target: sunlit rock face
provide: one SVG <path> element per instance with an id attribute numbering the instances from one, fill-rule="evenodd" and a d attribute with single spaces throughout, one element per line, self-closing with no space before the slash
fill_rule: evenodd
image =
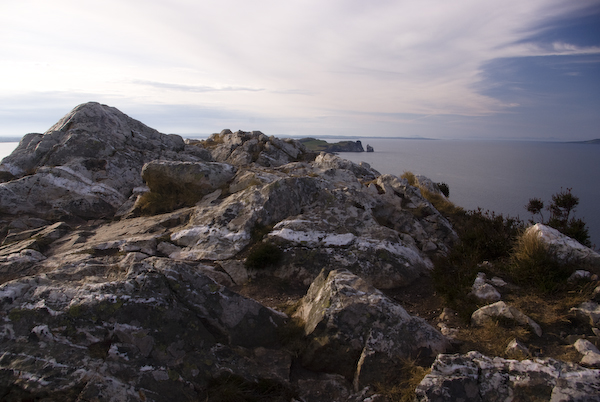
<path id="1" fill-rule="evenodd" d="M 110 217 L 119 206 L 125 202 L 134 188 L 143 185 L 140 170 L 145 163 L 157 159 L 192 161 L 199 161 L 210 157 L 208 153 L 197 152 L 186 145 L 180 136 L 162 134 L 112 107 L 92 102 L 78 106 L 43 134 L 29 134 L 24 137 L 14 152 L 2 160 L 0 171 L 5 179 L 13 179 L 0 186 L 0 208 L 6 213 L 35 215 L 52 220 L 70 216 L 91 219 L 98 217 Z"/>
<path id="2" fill-rule="evenodd" d="M 331 154 L 311 154 L 296 140 L 269 137 L 259 132 L 221 132 L 204 141 L 185 141 L 179 136 L 162 134 L 110 107 L 91 102 L 77 107 L 46 133 L 26 135 L 16 151 L 2 161 L 0 192 L 0 349 L 0 395 L 8 400 L 50 399 L 73 400 L 206 400 L 220 381 L 239 381 L 246 388 L 265 380 L 283 395 L 319 400 L 316 396 L 330 388 L 350 401 L 375 400 L 370 387 L 399 357 L 432 359 L 447 348 L 447 339 L 421 319 L 412 317 L 399 305 L 376 289 L 405 286 L 431 271 L 433 256 L 446 253 L 457 238 L 449 222 L 407 181 L 391 175 L 381 175 L 367 164 L 355 164 Z M 230 290 L 258 277 L 271 277 L 310 290 L 303 301 L 301 341 L 310 336 L 311 348 L 300 354 L 289 349 L 295 323 L 290 317 Z M 339 351 L 348 350 L 343 365 L 327 364 L 319 358 L 325 337 Z M 268 263 L 246 264 L 257 248 L 267 245 L 280 256 Z"/>

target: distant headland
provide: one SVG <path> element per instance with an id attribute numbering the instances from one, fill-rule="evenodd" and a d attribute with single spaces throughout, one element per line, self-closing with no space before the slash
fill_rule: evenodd
<path id="1" fill-rule="evenodd" d="M 327 141 L 309 137 L 300 139 L 299 142 L 303 144 L 308 150 L 316 152 L 328 152 L 332 153 L 339 152 L 365 152 L 365 151 L 360 140 L 354 141 L 342 141 L 334 143 L 328 143 Z M 369 145 L 367 145 L 367 152 L 372 152 L 375 150 Z"/>

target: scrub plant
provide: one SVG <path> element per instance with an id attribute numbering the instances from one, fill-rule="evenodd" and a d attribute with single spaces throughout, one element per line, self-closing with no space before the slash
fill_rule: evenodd
<path id="1" fill-rule="evenodd" d="M 550 214 L 548 220 L 545 220 L 542 212 L 544 209 L 544 202 L 538 198 L 531 198 L 526 206 L 527 211 L 532 214 L 531 223 L 535 223 L 537 216 L 540 223 L 547 225 L 576 240 L 586 246 L 591 247 L 591 243 L 589 239 L 589 232 L 584 221 L 571 215 L 579 203 L 579 198 L 571 193 L 571 187 L 563 191 L 562 187 L 560 191 L 551 196 L 552 202 L 545 208 Z"/>

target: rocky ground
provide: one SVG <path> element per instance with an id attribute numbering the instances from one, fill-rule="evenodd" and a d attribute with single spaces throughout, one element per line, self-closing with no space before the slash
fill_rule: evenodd
<path id="1" fill-rule="evenodd" d="M 412 183 L 405 178 L 380 174 L 366 164 L 357 165 L 331 154 L 310 152 L 298 141 L 267 136 L 260 132 L 221 132 L 204 141 L 185 141 L 177 135 L 164 135 L 110 107 L 94 103 L 81 104 L 44 134 L 26 134 L 16 151 L 0 163 L 0 400 L 220 401 L 383 401 L 411 397 L 421 401 L 454 400 L 477 401 L 516 400 L 597 400 L 600 393 L 599 307 L 594 272 L 581 271 L 572 279 L 579 287 L 567 306 L 563 297 L 550 308 L 547 299 L 536 299 L 525 290 L 488 274 L 496 272 L 482 261 L 482 274 L 474 278 L 472 293 L 480 307 L 466 323 L 436 290 L 430 277 L 435 263 L 461 241 L 450 223 L 423 194 L 442 196 L 434 183 L 422 176 Z M 596 262 L 600 255 L 540 224 L 530 229 L 534 235 L 560 249 L 563 257 Z"/>

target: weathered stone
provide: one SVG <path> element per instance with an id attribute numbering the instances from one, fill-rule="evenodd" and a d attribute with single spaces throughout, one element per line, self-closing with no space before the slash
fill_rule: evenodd
<path id="1" fill-rule="evenodd" d="M 600 304 L 593 301 L 589 301 L 583 303 L 577 307 L 571 308 L 570 313 L 576 318 L 594 327 L 599 327 L 600 323 Z"/>
<path id="2" fill-rule="evenodd" d="M 515 338 L 508 344 L 505 353 L 508 357 L 517 359 L 526 357 L 530 356 L 530 352 L 528 348 L 521 342 Z"/>
<path id="3" fill-rule="evenodd" d="M 139 172 L 144 163 L 157 159 L 199 161 L 200 157 L 186 151 L 186 147 L 181 136 L 162 134 L 127 116 L 116 109 L 90 101 L 77 107 L 44 134 L 30 134 L 24 137 L 15 151 L 3 160 L 0 169 L 14 176 L 13 180 L 0 184 L 0 206 L 5 212 L 13 215 L 27 214 L 55 221 L 65 217 L 78 217 L 89 219 L 112 215 L 129 197 L 133 188 L 143 185 Z"/>
<path id="4" fill-rule="evenodd" d="M 226 273 L 230 276 L 234 283 L 238 285 L 242 285 L 248 281 L 249 277 L 248 271 L 245 266 L 243 262 L 238 260 L 229 260 L 225 261 L 216 261 Z"/>
<path id="5" fill-rule="evenodd" d="M 578 339 L 573 345 L 577 351 L 583 355 L 581 362 L 581 364 L 592 367 L 600 368 L 600 352 L 597 347 L 587 340 L 583 339 Z"/>
<path id="6" fill-rule="evenodd" d="M 490 284 L 486 282 L 486 277 L 485 273 L 479 272 L 472 286 L 472 293 L 475 297 L 481 301 L 490 302 L 495 302 L 500 300 L 501 296 L 499 292 Z"/>
<path id="7" fill-rule="evenodd" d="M 420 318 L 412 317 L 400 306 L 357 276 L 345 270 L 322 272 L 312 284 L 295 315 L 305 321 L 304 331 L 312 340 L 302 359 L 303 365 L 310 369 L 340 374 L 353 381 L 357 389 L 373 383 L 397 363 L 399 359 L 413 357 L 426 359 L 446 350 L 448 342 L 440 333 Z"/>
<path id="8" fill-rule="evenodd" d="M 199 199 L 203 196 L 208 194 L 223 186 L 234 177 L 236 170 L 234 166 L 227 164 L 211 162 L 190 162 L 168 161 L 152 161 L 144 165 L 141 172 L 143 179 L 152 192 L 162 192 L 169 188 L 180 188 L 197 193 Z"/>
<path id="9" fill-rule="evenodd" d="M 432 366 L 432 372 L 425 377 L 416 389 L 416 402 L 453 400 L 486 402 L 512 400 L 583 401 L 597 401 L 600 394 L 600 370 L 586 369 L 579 366 L 550 359 L 538 359 L 519 361 L 488 357 L 476 352 L 470 352 L 465 355 L 439 355 Z"/>
<path id="10" fill-rule="evenodd" d="M 471 321 L 472 325 L 478 326 L 482 326 L 500 318 L 510 320 L 523 326 L 529 326 L 537 336 L 542 336 L 542 331 L 540 327 L 537 323 L 514 307 L 508 305 L 502 301 L 498 301 L 498 302 L 485 306 L 477 310 L 472 314 Z"/>
<path id="11" fill-rule="evenodd" d="M 131 261 L 118 276 L 108 277 L 112 268 L 106 265 L 85 263 L 75 266 L 65 266 L 51 273 L 19 279 L 0 286 L 1 313 L 7 318 L 0 326 L 2 355 L 0 362 L 4 382 L 9 381 L 14 386 L 3 390 L 3 398 L 13 399 L 18 398 L 57 397 L 66 390 L 81 398 L 116 400 L 126 395 L 129 401 L 142 391 L 151 395 L 151 400 L 164 401 L 197 394 L 213 376 L 224 370 L 251 381 L 262 378 L 288 382 L 291 358 L 286 352 L 266 349 L 277 345 L 277 328 L 283 324 L 286 317 L 232 292 L 200 273 L 194 267 L 167 259 L 147 258 L 140 262 Z M 195 384 L 197 390 L 192 392 L 188 384 Z"/>
<path id="12" fill-rule="evenodd" d="M 528 228 L 526 233 L 533 233 L 543 242 L 549 246 L 551 251 L 561 260 L 566 261 L 572 261 L 583 262 L 594 265 L 600 265 L 600 255 L 592 249 L 584 246 L 575 240 L 563 234 L 557 230 L 548 226 L 538 223 Z"/>

